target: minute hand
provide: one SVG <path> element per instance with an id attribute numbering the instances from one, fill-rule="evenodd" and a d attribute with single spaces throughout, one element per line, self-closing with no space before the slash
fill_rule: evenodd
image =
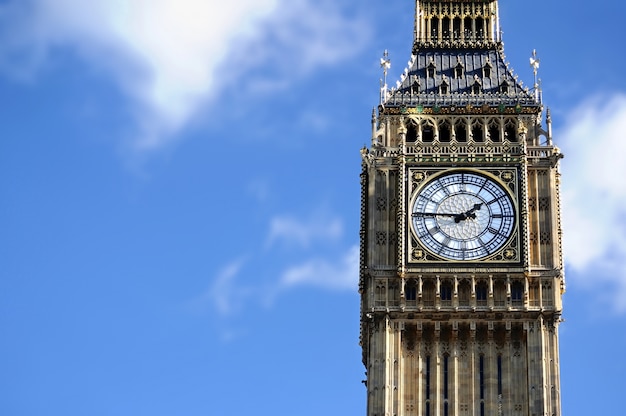
<path id="1" fill-rule="evenodd" d="M 451 217 L 455 217 L 459 215 L 460 214 L 446 213 L 442 213 L 422 212 L 413 212 L 412 215 L 413 217 L 420 216 L 436 216 Z"/>

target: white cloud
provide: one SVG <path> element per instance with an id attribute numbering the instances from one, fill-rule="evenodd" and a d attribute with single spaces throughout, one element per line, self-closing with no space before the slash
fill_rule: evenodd
<path id="1" fill-rule="evenodd" d="M 204 294 L 190 301 L 189 305 L 192 310 L 199 311 L 203 311 L 209 305 L 216 309 L 219 315 L 224 317 L 233 315 L 242 309 L 244 303 L 253 293 L 252 288 L 244 286 L 239 279 L 244 263 L 241 259 L 230 263 L 223 267 L 214 278 L 210 287 Z"/>
<path id="2" fill-rule="evenodd" d="M 307 220 L 300 220 L 292 216 L 278 217 L 272 219 L 265 253 L 255 253 L 263 259 L 252 261 L 235 261 L 228 264 L 215 276 L 209 290 L 192 303 L 200 307 L 210 305 L 223 317 L 230 317 L 239 313 L 247 306 L 253 305 L 266 307 L 271 306 L 275 299 L 286 291 L 299 286 L 314 286 L 335 291 L 351 290 L 356 291 L 358 285 L 359 251 L 358 245 L 353 246 L 344 253 L 324 255 L 316 248 L 322 247 L 327 248 L 330 242 L 334 244 L 343 234 L 342 222 L 338 219 L 323 215 L 313 215 Z M 276 255 L 272 252 L 282 249 L 274 244 L 280 242 L 288 245 L 290 251 L 299 256 L 303 255 L 310 259 L 295 265 L 289 261 L 292 256 Z M 255 264 L 254 269 L 246 270 L 246 264 Z M 279 271 L 272 270 L 275 266 Z"/>
<path id="3" fill-rule="evenodd" d="M 330 0 L 242 0 L 226 3 L 213 0 L 23 0 L 0 7 L 0 68 L 25 77 L 32 76 L 38 67 L 59 47 L 68 47 L 97 67 L 111 73 L 127 93 L 136 101 L 138 122 L 144 129 L 142 138 L 136 145 L 144 148 L 159 147 L 172 134 L 189 122 L 201 105 L 217 97 L 236 82 L 239 95 L 243 86 L 249 90 L 282 87 L 322 65 L 333 64 L 354 54 L 367 40 L 367 27 L 361 20 L 348 17 Z"/>
<path id="4" fill-rule="evenodd" d="M 358 245 L 354 245 L 340 258 L 334 261 L 320 258 L 310 260 L 302 264 L 287 269 L 283 274 L 281 280 L 281 287 L 288 288 L 298 285 L 304 285 L 315 286 L 333 290 L 351 290 L 356 291 L 358 286 L 359 256 L 359 249 Z"/>
<path id="5" fill-rule="evenodd" d="M 334 218 L 328 218 L 318 215 L 304 221 L 291 216 L 278 216 L 273 218 L 270 223 L 270 229 L 266 245 L 270 248 L 276 241 L 282 242 L 288 245 L 295 245 L 301 248 L 307 248 L 315 241 L 326 241 L 338 239 L 343 233 L 343 225 L 340 219 Z"/>
<path id="6" fill-rule="evenodd" d="M 618 310 L 626 311 L 626 219 L 626 164 L 623 157 L 626 152 L 626 95 L 617 95 L 612 97 L 604 97 L 587 102 L 576 109 L 568 120 L 564 129 L 557 133 L 556 140 L 561 144 L 566 156 L 563 162 L 563 195 L 564 247 L 567 264 L 573 268 L 575 276 L 585 277 L 581 281 L 598 285 L 601 281 L 615 287 L 613 303 Z"/>

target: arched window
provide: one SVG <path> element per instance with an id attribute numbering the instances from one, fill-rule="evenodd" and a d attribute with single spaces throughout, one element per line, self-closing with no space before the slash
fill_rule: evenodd
<path id="1" fill-rule="evenodd" d="M 434 140 L 434 127 L 431 121 L 430 120 L 426 120 L 422 122 L 421 128 L 421 132 L 422 136 L 421 137 L 423 142 L 433 142 Z"/>
<path id="2" fill-rule="evenodd" d="M 523 296 L 524 288 L 522 282 L 516 281 L 511 284 L 511 297 L 512 305 L 515 306 L 521 306 L 523 302 Z"/>
<path id="3" fill-rule="evenodd" d="M 431 61 L 427 67 L 427 76 L 430 78 L 434 78 L 436 74 L 436 66 L 433 60 L 431 58 Z"/>
<path id="4" fill-rule="evenodd" d="M 470 17 L 466 17 L 464 20 L 464 33 L 465 41 L 469 41 L 473 40 L 473 34 L 472 27 L 473 21 Z"/>
<path id="5" fill-rule="evenodd" d="M 489 130 L 488 128 L 489 136 L 490 140 L 493 142 L 501 142 L 502 140 L 501 136 L 501 132 L 499 124 L 497 120 L 492 120 L 489 124 Z"/>
<path id="6" fill-rule="evenodd" d="M 502 94 L 508 94 L 509 92 L 509 83 L 505 80 L 500 84 L 499 91 Z"/>
<path id="7" fill-rule="evenodd" d="M 466 125 L 464 120 L 458 120 L 455 125 L 455 139 L 459 142 L 466 142 L 467 140 L 467 130 Z"/>
<path id="8" fill-rule="evenodd" d="M 453 21 L 453 39 L 456 41 L 460 40 L 461 32 L 461 18 L 459 17 L 455 17 Z"/>
<path id="9" fill-rule="evenodd" d="M 432 281 L 426 281 L 423 285 L 423 302 L 425 307 L 434 307 L 435 305 L 435 287 Z"/>
<path id="10" fill-rule="evenodd" d="M 442 39 L 445 40 L 450 40 L 450 18 L 445 16 L 442 20 Z"/>
<path id="11" fill-rule="evenodd" d="M 449 282 L 444 282 L 441 284 L 440 291 L 440 297 L 442 306 L 451 306 L 452 302 L 452 284 Z"/>
<path id="12" fill-rule="evenodd" d="M 476 38 L 479 42 L 480 41 L 484 40 L 484 19 L 480 17 L 479 17 L 475 19 L 476 34 Z"/>
<path id="13" fill-rule="evenodd" d="M 459 61 L 455 67 L 455 78 L 457 78 L 458 79 L 463 77 L 464 72 L 464 68 L 463 64 Z"/>
<path id="14" fill-rule="evenodd" d="M 544 281 L 541 286 L 542 304 L 542 306 L 546 306 L 550 307 L 553 306 L 553 290 L 552 285 L 549 281 Z"/>
<path id="15" fill-rule="evenodd" d="M 439 18 L 435 17 L 431 19 L 431 40 L 434 42 L 438 40 L 439 28 Z"/>
<path id="16" fill-rule="evenodd" d="M 516 142 L 517 140 L 517 131 L 515 121 L 510 119 L 506 121 L 505 128 L 505 134 L 504 132 L 505 139 L 511 142 Z"/>
<path id="17" fill-rule="evenodd" d="M 477 305 L 480 306 L 487 306 L 487 286 L 486 282 L 479 282 L 476 287 L 476 297 Z"/>
<path id="18" fill-rule="evenodd" d="M 405 287 L 405 300 L 415 302 L 417 298 L 417 289 L 415 280 L 411 279 L 410 279 L 406 282 Z"/>
<path id="19" fill-rule="evenodd" d="M 411 92 L 412 94 L 416 94 L 419 93 L 420 89 L 420 83 L 419 79 L 416 78 L 411 85 Z"/>
<path id="20" fill-rule="evenodd" d="M 417 133 L 417 128 L 415 124 L 411 122 L 407 125 L 406 142 L 415 142 L 417 139 L 418 134 Z"/>
<path id="21" fill-rule="evenodd" d="M 390 283 L 388 289 L 388 304 L 391 306 L 398 306 L 399 304 L 399 287 L 398 283 L 393 282 L 395 283 Z"/>
<path id="22" fill-rule="evenodd" d="M 449 121 L 445 121 L 440 124 L 438 128 L 439 130 L 439 140 L 442 142 L 450 142 L 451 138 L 451 130 Z"/>
<path id="23" fill-rule="evenodd" d="M 449 87 L 448 83 L 444 77 L 440 85 L 439 91 L 440 89 L 440 94 L 445 95 L 447 95 L 449 92 Z"/>
<path id="24" fill-rule="evenodd" d="M 495 282 L 494 287 L 494 305 L 497 307 L 505 307 L 506 305 L 506 286 L 504 281 L 499 280 Z"/>
<path id="25" fill-rule="evenodd" d="M 472 127 L 472 138 L 474 142 L 484 142 L 484 138 L 483 129 L 482 123 L 478 122 L 476 122 Z"/>
<path id="26" fill-rule="evenodd" d="M 386 289 L 384 285 L 379 285 L 381 286 L 376 286 L 375 291 L 375 302 L 376 306 L 385 306 L 385 303 Z"/>
<path id="27" fill-rule="evenodd" d="M 483 77 L 486 78 L 490 78 L 491 76 L 491 72 L 492 66 L 489 60 L 487 60 L 484 65 L 483 68 Z"/>
<path id="28" fill-rule="evenodd" d="M 473 83 L 472 88 L 472 93 L 475 94 L 480 94 L 482 89 L 480 82 L 477 78 Z"/>
<path id="29" fill-rule="evenodd" d="M 470 305 L 471 289 L 470 281 L 464 280 L 460 282 L 459 287 L 459 306 L 464 307 L 469 307 Z"/>
<path id="30" fill-rule="evenodd" d="M 540 285 L 536 282 L 530 284 L 529 289 L 529 298 L 530 306 L 535 307 L 541 306 L 540 305 L 539 286 Z"/>

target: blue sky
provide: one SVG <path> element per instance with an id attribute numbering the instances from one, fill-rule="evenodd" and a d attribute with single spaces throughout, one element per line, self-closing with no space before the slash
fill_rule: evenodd
<path id="1" fill-rule="evenodd" d="M 365 393 L 358 335 L 359 305 L 357 283 L 360 148 L 369 142 L 371 110 L 378 102 L 379 59 L 386 48 L 392 60 L 390 82 L 398 78 L 411 54 L 413 3 L 407 0 L 365 3 L 354 0 L 241 0 L 227 4 L 196 0 L 0 0 L 0 326 L 0 414 L 9 416 L 270 415 L 365 415 Z M 563 414 L 621 414 L 626 368 L 626 169 L 621 156 L 626 148 L 626 88 L 622 36 L 626 7 L 623 2 L 597 0 L 593 8 L 531 0 L 500 3 L 506 57 L 525 84 L 532 85 L 531 51 L 537 49 L 545 101 L 552 111 L 555 141 L 567 156 L 562 162 L 567 291 L 561 337 Z"/>

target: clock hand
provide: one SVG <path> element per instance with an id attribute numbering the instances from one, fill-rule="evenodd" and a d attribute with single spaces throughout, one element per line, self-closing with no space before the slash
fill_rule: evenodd
<path id="1" fill-rule="evenodd" d="M 413 212 L 412 215 L 413 217 L 420 216 L 438 216 L 451 217 L 455 217 L 459 214 L 445 213 L 438 213 L 420 212 Z"/>
<path id="2" fill-rule="evenodd" d="M 473 208 L 465 212 L 466 217 L 469 218 L 475 219 L 476 217 L 475 211 L 480 210 L 480 209 L 483 204 L 484 203 L 480 203 L 478 204 L 474 204 Z"/>
<path id="3" fill-rule="evenodd" d="M 478 204 L 474 204 L 473 208 L 463 213 L 459 214 L 457 214 L 454 218 L 456 223 L 470 218 L 475 220 L 476 216 L 475 211 L 480 210 L 480 209 L 483 204 L 484 203 L 480 203 Z"/>

